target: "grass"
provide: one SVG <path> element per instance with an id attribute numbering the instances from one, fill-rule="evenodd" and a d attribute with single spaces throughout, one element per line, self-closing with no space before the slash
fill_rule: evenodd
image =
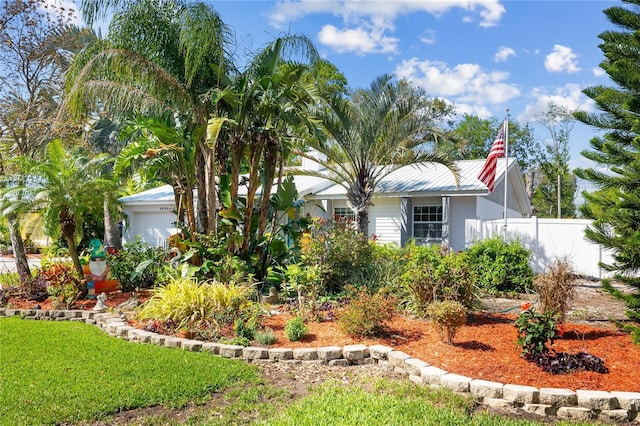
<path id="1" fill-rule="evenodd" d="M 76 322 L 44 322 L 7 318 L 0 321 L 0 425 L 83 424 L 88 421 L 102 421 L 109 424 L 168 425 L 182 424 L 215 426 L 242 425 L 278 426 L 283 425 L 424 425 L 531 426 L 544 424 L 539 422 L 506 418 L 481 412 L 470 395 L 455 394 L 445 389 L 421 387 L 406 380 L 397 381 L 347 374 L 349 385 L 333 379 L 312 389 L 308 396 L 294 401 L 290 392 L 257 379 L 255 368 L 240 361 L 228 360 L 201 353 L 131 343 L 109 337 L 95 327 Z M 134 413 L 129 418 L 116 416 L 118 412 L 153 406 L 153 409 Z"/>
<path id="2" fill-rule="evenodd" d="M 140 345 L 109 337 L 96 327 L 76 322 L 44 322 L 7 318 L 0 321 L 0 425 L 26 425 L 53 424 L 103 418 L 110 414 L 125 410 L 162 404 L 179 408 L 190 402 L 201 403 L 210 398 L 211 394 L 239 382 L 246 383 L 257 379 L 254 367 L 241 362 L 214 357 L 206 353 L 196 353 L 148 345 Z"/>
<path id="3" fill-rule="evenodd" d="M 445 389 L 432 389 L 421 387 L 409 382 L 391 382 L 387 380 L 378 379 L 370 391 L 360 386 L 344 385 L 336 381 L 328 382 L 315 389 L 311 395 L 288 407 L 276 418 L 259 423 L 264 426 L 282 426 L 329 425 L 333 426 L 362 424 L 371 425 L 465 425 L 488 426 L 524 426 L 543 425 L 540 422 L 512 419 L 475 411 L 476 405 L 472 397 L 455 394 Z M 575 426 L 577 423 L 565 423 Z"/>

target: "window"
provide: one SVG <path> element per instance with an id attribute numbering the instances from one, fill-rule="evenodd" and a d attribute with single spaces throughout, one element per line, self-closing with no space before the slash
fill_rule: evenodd
<path id="1" fill-rule="evenodd" d="M 351 221 L 355 220 L 355 213 L 348 207 L 335 207 L 334 210 L 334 220 L 347 221 Z"/>
<path id="2" fill-rule="evenodd" d="M 413 206 L 413 237 L 429 241 L 439 241 L 442 239 L 443 221 L 443 210 L 441 205 L 432 205 L 430 206 Z"/>

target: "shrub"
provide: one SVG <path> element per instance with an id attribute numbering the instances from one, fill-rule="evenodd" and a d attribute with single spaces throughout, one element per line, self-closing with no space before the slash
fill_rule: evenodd
<path id="1" fill-rule="evenodd" d="M 385 331 L 385 323 L 391 320 L 394 316 L 396 312 L 397 301 L 396 297 L 383 290 L 379 291 L 372 295 L 365 288 L 357 289 L 349 285 L 347 289 L 351 294 L 350 301 L 348 305 L 339 312 L 338 317 L 338 321 L 343 331 L 350 336 L 379 336 Z"/>
<path id="2" fill-rule="evenodd" d="M 268 346 L 273 344 L 278 340 L 274 332 L 271 328 L 267 328 L 263 330 L 259 330 L 255 332 L 255 340 L 260 344 Z"/>
<path id="3" fill-rule="evenodd" d="M 311 320 L 317 319 L 317 301 L 321 288 L 323 279 L 318 266 L 299 263 L 288 265 L 285 272 L 285 282 L 282 289 L 286 292 L 291 293 L 295 293 L 297 297 L 297 305 L 298 315 Z"/>
<path id="4" fill-rule="evenodd" d="M 455 300 L 470 308 L 475 300 L 474 283 L 474 276 L 468 265 L 468 256 L 464 253 L 450 252 L 438 246 L 421 246 L 409 245 L 407 249 L 409 258 L 405 272 L 402 276 L 402 282 L 408 293 L 409 300 L 407 302 L 409 309 L 419 316 L 425 316 L 427 306 L 436 301 Z"/>
<path id="5" fill-rule="evenodd" d="M 285 334 L 287 338 L 291 341 L 299 341 L 305 336 L 308 331 L 308 329 L 304 322 L 304 318 L 297 316 L 288 321 L 285 325 Z"/>
<path id="6" fill-rule="evenodd" d="M 363 268 L 355 279 L 353 284 L 359 287 L 366 286 L 372 293 L 384 287 L 396 292 L 401 291 L 402 285 L 402 276 L 405 270 L 408 258 L 404 249 L 393 243 L 387 244 L 371 244 L 372 252 L 372 260 L 367 267 Z"/>
<path id="7" fill-rule="evenodd" d="M 245 282 L 250 279 L 250 269 L 248 264 L 240 258 L 229 252 L 229 242 L 228 238 L 221 236 L 199 234 L 195 234 L 195 243 L 188 240 L 182 240 L 176 235 L 170 239 L 170 244 L 178 248 L 183 253 L 180 262 L 186 263 L 190 269 L 190 273 L 202 281 L 211 280 L 224 283 L 238 283 Z"/>
<path id="8" fill-rule="evenodd" d="M 162 250 L 150 246 L 137 237 L 134 241 L 125 245 L 122 250 L 117 251 L 113 254 L 107 254 L 107 260 L 109 268 L 109 273 L 112 278 L 118 281 L 120 290 L 124 292 L 135 291 L 139 289 L 154 287 L 159 273 L 164 269 L 166 265 L 163 259 L 163 254 Z"/>
<path id="9" fill-rule="evenodd" d="M 48 294 L 47 285 L 47 281 L 46 277 L 41 274 L 36 274 L 36 276 L 29 280 L 24 283 L 20 283 L 20 289 L 22 296 L 30 300 L 42 301 L 45 300 Z"/>
<path id="10" fill-rule="evenodd" d="M 515 292 L 520 293 L 528 291 L 532 288 L 534 274 L 529 262 L 532 253 L 521 245 L 520 241 L 505 242 L 501 237 L 495 237 L 478 242 L 471 246 L 467 252 L 471 268 L 477 274 L 479 287 L 490 294 L 494 294 L 502 292 Z"/>
<path id="11" fill-rule="evenodd" d="M 0 273 L 0 283 L 2 286 L 13 287 L 20 287 L 22 290 L 22 287 L 19 274 L 16 272 L 7 272 Z"/>
<path id="12" fill-rule="evenodd" d="M 547 311 L 543 313 L 536 312 L 531 303 L 528 302 L 522 305 L 523 310 L 518 316 L 515 322 L 518 332 L 517 345 L 522 348 L 522 356 L 530 362 L 549 352 L 550 347 L 558 336 L 562 335 L 562 329 L 557 328 L 557 314 L 551 311 Z"/>
<path id="13" fill-rule="evenodd" d="M 47 282 L 47 291 L 53 299 L 53 304 L 55 309 L 70 309 L 73 304 L 79 297 L 81 290 L 81 280 L 74 266 L 71 262 L 66 262 L 62 263 L 57 263 L 46 265 L 41 268 L 40 272 L 45 278 Z"/>
<path id="14" fill-rule="evenodd" d="M 563 258 L 561 259 L 556 259 L 552 265 L 542 274 L 536 277 L 534 281 L 534 288 L 539 297 L 539 309 L 543 312 L 550 311 L 556 314 L 558 322 L 563 323 L 569 308 L 569 304 L 575 296 L 575 287 L 576 277 L 569 259 Z"/>
<path id="15" fill-rule="evenodd" d="M 140 320 L 172 321 L 177 328 L 186 327 L 194 327 L 200 322 L 215 321 L 221 327 L 225 324 L 233 323 L 236 318 L 242 318 L 243 311 L 249 309 L 251 303 L 248 298 L 252 291 L 249 286 L 233 285 L 226 286 L 221 283 L 214 282 L 200 283 L 190 276 L 180 278 L 172 278 L 170 282 L 152 290 L 151 298 L 145 303 L 137 316 Z"/>
<path id="16" fill-rule="evenodd" d="M 340 293 L 346 283 L 356 283 L 362 273 L 372 262 L 372 244 L 367 237 L 362 235 L 349 222 L 341 221 L 329 221 L 317 224 L 310 234 L 306 234 L 301 241 L 301 254 L 306 265 L 316 265 L 321 269 L 324 280 L 324 287 L 327 292 L 334 294 Z"/>
<path id="17" fill-rule="evenodd" d="M 452 344 L 458 328 L 462 326 L 466 323 L 466 308 L 459 302 L 451 300 L 445 301 L 438 301 L 429 305 L 426 310 L 427 315 L 431 321 L 440 337 L 441 341 L 447 344 Z"/>

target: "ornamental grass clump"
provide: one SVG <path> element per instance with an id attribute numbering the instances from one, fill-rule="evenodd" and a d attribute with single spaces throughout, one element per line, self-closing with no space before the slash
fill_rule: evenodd
<path id="1" fill-rule="evenodd" d="M 454 338 L 458 328 L 466 324 L 466 308 L 460 302 L 451 300 L 435 302 L 429 305 L 426 310 L 426 314 L 431 321 L 437 332 L 442 342 L 450 345 L 453 344 Z"/>
<path id="2" fill-rule="evenodd" d="M 556 314 L 558 323 L 564 323 L 571 302 L 575 296 L 575 290 L 576 276 L 571 263 L 567 258 L 555 259 L 551 266 L 542 274 L 536 277 L 534 281 L 534 288 L 539 298 L 540 311 L 545 312 L 550 311 Z"/>
<path id="3" fill-rule="evenodd" d="M 169 283 L 153 289 L 151 298 L 147 301 L 136 317 L 140 320 L 172 321 L 177 328 L 188 327 L 194 327 L 203 322 L 213 323 L 220 328 L 228 324 L 233 324 L 235 319 L 239 317 L 252 306 L 249 297 L 253 290 L 248 284 L 231 284 L 227 285 L 217 282 L 209 282 L 201 283 L 191 277 L 183 277 L 181 278 L 172 278 Z"/>

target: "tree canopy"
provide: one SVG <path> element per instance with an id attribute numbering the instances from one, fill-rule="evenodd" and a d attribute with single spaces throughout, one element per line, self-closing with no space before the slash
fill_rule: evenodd
<path id="1" fill-rule="evenodd" d="M 582 214 L 595 221 L 586 231 L 587 238 L 613 251 L 613 262 L 602 265 L 605 269 L 616 272 L 616 277 L 637 290 L 629 295 L 616 290 L 607 279 L 603 283 L 604 288 L 627 303 L 627 316 L 640 324 L 640 279 L 637 275 L 640 268 L 640 188 L 640 136 L 638 124 L 640 113 L 640 86 L 638 82 L 640 75 L 637 65 L 640 61 L 640 42 L 637 37 L 640 27 L 640 0 L 624 0 L 630 8 L 616 6 L 603 11 L 617 29 L 603 32 L 599 36 L 602 41 L 600 46 L 605 58 L 599 65 L 610 77 L 615 86 L 593 86 L 582 91 L 598 106 L 599 113 L 576 112 L 575 117 L 583 123 L 604 131 L 604 135 L 590 139 L 590 149 L 583 151 L 582 155 L 595 163 L 594 167 L 575 170 L 578 176 L 591 182 L 600 190 L 591 193 L 583 192 L 586 203 L 581 207 Z M 640 326 L 631 327 L 636 341 L 640 341 Z"/>

